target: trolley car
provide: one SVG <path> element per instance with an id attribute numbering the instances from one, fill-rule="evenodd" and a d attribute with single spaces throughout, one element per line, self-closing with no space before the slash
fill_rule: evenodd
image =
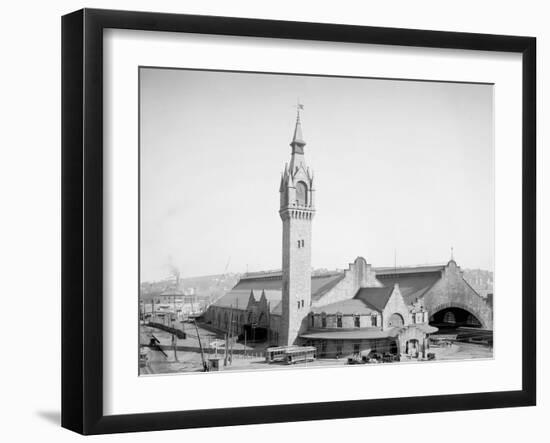
<path id="1" fill-rule="evenodd" d="M 273 347 L 267 348 L 265 352 L 266 358 L 266 362 L 270 363 L 277 362 L 281 362 L 289 365 L 302 362 L 313 361 L 316 359 L 316 348 L 312 346 L 283 346 L 281 347 Z"/>

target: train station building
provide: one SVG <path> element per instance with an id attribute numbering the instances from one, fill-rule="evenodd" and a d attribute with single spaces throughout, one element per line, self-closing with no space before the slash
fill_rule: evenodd
<path id="1" fill-rule="evenodd" d="M 367 354 L 371 351 L 420 357 L 425 352 L 429 335 L 437 330 L 436 323 L 453 317 L 455 322 L 492 330 L 492 309 L 463 278 L 462 271 L 452 257 L 449 262 L 436 266 L 376 268 L 359 256 L 342 271 L 311 273 L 312 224 L 316 213 L 314 175 L 306 163 L 304 152 L 305 145 L 298 113 L 291 145 L 291 159 L 282 172 L 279 190 L 280 198 L 279 212 L 282 223 L 282 269 L 278 271 L 245 274 L 232 289 L 209 307 L 204 316 L 205 321 L 215 328 L 256 341 L 264 340 L 271 346 L 304 345 L 316 346 L 318 358 L 341 358 Z"/>

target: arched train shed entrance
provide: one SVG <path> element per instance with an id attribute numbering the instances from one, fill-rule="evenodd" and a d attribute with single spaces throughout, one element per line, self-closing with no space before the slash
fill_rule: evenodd
<path id="1" fill-rule="evenodd" d="M 477 313 L 470 307 L 457 303 L 446 303 L 433 308 L 430 313 L 430 325 L 438 327 L 448 328 L 457 327 L 464 327 L 488 329 L 486 322 L 481 313 Z"/>

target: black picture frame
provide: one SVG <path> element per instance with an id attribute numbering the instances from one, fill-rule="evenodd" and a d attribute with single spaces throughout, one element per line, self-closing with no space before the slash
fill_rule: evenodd
<path id="1" fill-rule="evenodd" d="M 64 16 L 62 20 L 62 426 L 82 434 L 97 434 L 312 420 L 525 406 L 536 405 L 536 38 L 526 37 L 418 30 L 191 15 L 83 9 Z M 103 273 L 103 30 L 108 28 L 324 41 L 509 52 L 522 54 L 522 157 L 523 161 L 522 304 L 522 389 L 515 391 L 493 392 L 299 404 L 275 405 L 106 416 L 103 412 L 103 297 L 102 293 Z"/>

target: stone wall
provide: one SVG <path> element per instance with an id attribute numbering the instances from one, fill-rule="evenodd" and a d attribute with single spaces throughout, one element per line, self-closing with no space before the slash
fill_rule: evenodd
<path id="1" fill-rule="evenodd" d="M 405 326 L 412 323 L 412 318 L 409 309 L 405 303 L 401 294 L 398 286 L 396 285 L 383 311 L 382 316 L 382 329 L 384 330 L 390 327 L 389 324 L 390 317 L 394 314 L 399 314 L 403 319 Z"/>
<path id="2" fill-rule="evenodd" d="M 329 314 L 325 315 L 326 321 L 326 326 L 323 327 L 322 317 L 323 318 L 322 312 L 315 314 L 311 314 L 309 318 L 310 318 L 309 327 L 314 329 L 333 328 L 338 328 L 337 323 L 337 314 Z M 357 328 L 355 325 L 355 319 L 356 315 L 352 314 L 342 314 L 342 328 L 346 329 L 350 329 Z M 358 327 L 362 328 L 374 326 L 372 319 L 373 316 L 377 316 L 377 314 L 368 314 L 359 316 L 360 326 Z M 311 323 L 311 319 L 313 319 L 313 324 Z"/>
<path id="3" fill-rule="evenodd" d="M 289 215 L 283 222 L 283 267 L 282 271 L 283 277 L 282 306 L 282 327 L 280 331 L 281 343 L 289 345 L 294 344 L 300 332 L 304 331 L 304 320 L 309 313 L 311 302 L 311 226 L 312 220 L 306 217 L 298 218 L 294 215 Z"/>
<path id="4" fill-rule="evenodd" d="M 480 295 L 464 280 L 462 270 L 458 267 L 454 261 L 450 261 L 446 267 L 442 272 L 442 278 L 427 292 L 423 298 L 424 306 L 431 316 L 435 313 L 446 308 L 455 307 L 463 309 L 474 315 L 480 322 L 485 329 L 493 329 L 493 316 L 492 309 Z"/>
<path id="5" fill-rule="evenodd" d="M 383 286 L 376 278 L 375 272 L 370 264 L 368 264 L 364 258 L 358 257 L 354 262 L 349 265 L 348 269 L 344 271 L 344 277 L 332 288 L 319 299 L 312 303 L 312 307 L 318 307 L 353 298 L 360 288 L 369 287 L 379 287 Z"/>

